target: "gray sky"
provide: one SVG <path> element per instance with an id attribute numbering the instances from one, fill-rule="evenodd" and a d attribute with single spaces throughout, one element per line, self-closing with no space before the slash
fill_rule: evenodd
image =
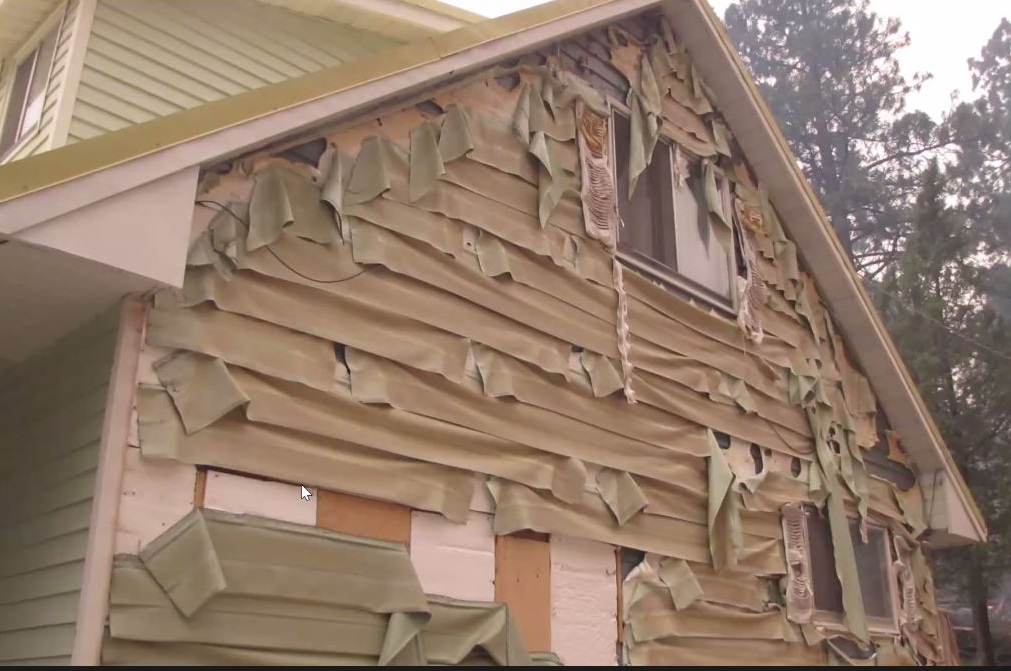
<path id="1" fill-rule="evenodd" d="M 967 58 L 977 55 L 1004 16 L 1011 18 L 1011 0 L 871 0 L 871 8 L 881 15 L 898 17 L 911 38 L 911 46 L 899 53 L 900 64 L 907 75 L 917 72 L 931 73 L 933 77 L 919 93 L 909 97 L 908 104 L 911 109 L 919 108 L 937 118 L 949 107 L 949 95 L 957 89 L 963 98 L 971 96 L 971 82 L 966 62 Z M 448 3 L 485 16 L 498 16 L 539 4 L 545 0 L 442 0 Z M 732 0 L 709 0 L 720 16 Z"/>

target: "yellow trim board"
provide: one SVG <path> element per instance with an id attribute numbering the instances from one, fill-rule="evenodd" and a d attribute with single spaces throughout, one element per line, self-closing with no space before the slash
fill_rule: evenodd
<path id="1" fill-rule="evenodd" d="M 351 62 L 233 96 L 4 165 L 0 167 L 0 204 L 4 202 L 108 168 L 286 109 L 433 62 L 462 51 L 607 4 L 610 0 L 556 0 L 556 1 L 386 50 L 375 56 Z"/>

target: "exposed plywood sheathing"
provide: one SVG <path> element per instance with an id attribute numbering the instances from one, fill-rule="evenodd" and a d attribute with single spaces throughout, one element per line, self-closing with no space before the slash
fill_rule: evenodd
<path id="1" fill-rule="evenodd" d="M 527 648 L 533 651 L 552 651 L 552 636 L 551 545 L 548 538 L 518 535 L 496 536 L 495 543 L 495 601 L 508 604 L 509 608 Z"/>
<path id="2" fill-rule="evenodd" d="M 407 507 L 345 494 L 324 489 L 317 491 L 316 508 L 316 526 L 344 533 L 393 542 L 409 544 L 411 537 L 411 511 Z"/>

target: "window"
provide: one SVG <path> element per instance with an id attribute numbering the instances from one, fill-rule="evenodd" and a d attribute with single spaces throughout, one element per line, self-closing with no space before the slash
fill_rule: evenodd
<path id="1" fill-rule="evenodd" d="M 13 80 L 8 92 L 0 138 L 0 157 L 5 154 L 38 127 L 41 122 L 48 82 L 55 52 L 59 29 L 58 26 L 48 32 L 34 49 L 18 62 L 14 71 Z"/>
<path id="2" fill-rule="evenodd" d="M 867 543 L 862 542 L 858 520 L 852 519 L 849 530 L 854 550 L 862 598 L 869 626 L 875 630 L 896 631 L 896 578 L 893 573 L 888 530 L 869 523 L 867 527 Z M 843 611 L 842 590 L 835 569 L 834 552 L 829 523 L 824 514 L 812 508 L 806 508 L 805 513 L 810 568 L 814 600 L 815 619 L 821 623 L 830 624 L 840 622 Z"/>
<path id="3" fill-rule="evenodd" d="M 618 206 L 623 223 L 618 233 L 618 250 L 622 260 L 665 281 L 724 307 L 732 308 L 734 300 L 733 263 L 733 243 L 728 249 L 718 241 L 713 229 L 703 187 L 702 162 L 679 150 L 661 135 L 647 168 L 638 179 L 635 191 L 629 196 L 628 162 L 631 130 L 628 118 L 616 110 L 612 114 L 613 149 Z M 728 182 L 717 171 L 716 180 L 720 201 L 717 206 L 729 217 L 732 210 Z"/>

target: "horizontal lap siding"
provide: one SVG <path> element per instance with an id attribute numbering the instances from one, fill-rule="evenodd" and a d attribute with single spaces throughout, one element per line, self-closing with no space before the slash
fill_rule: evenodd
<path id="1" fill-rule="evenodd" d="M 389 38 L 296 14 L 251 0 L 150 0 L 140 3 L 124 0 L 99 0 L 70 128 L 68 144 L 209 102 L 353 60 L 395 44 Z"/>
<path id="2" fill-rule="evenodd" d="M 148 345 L 217 357 L 230 380 L 250 402 L 200 431 L 186 433 L 167 390 L 145 386 L 138 396 L 140 444 L 145 454 L 325 488 L 415 508 L 410 548 L 425 588 L 459 598 L 486 598 L 493 566 L 487 524 L 500 536 L 529 530 L 553 536 L 538 557 L 548 572 L 514 579 L 538 598 L 552 593 L 551 645 L 571 663 L 613 663 L 619 595 L 610 554 L 617 545 L 690 561 L 704 593 L 699 604 L 679 615 L 694 634 L 639 647 L 634 662 L 701 661 L 727 647 L 742 657 L 751 643 L 787 662 L 823 663 L 824 650 L 786 638 L 785 622 L 766 642 L 741 629 L 710 634 L 704 621 L 727 610 L 770 620 L 768 589 L 786 570 L 779 513 L 782 503 L 808 499 L 808 466 L 814 458 L 810 423 L 789 394 L 789 370 L 821 361 L 828 377 L 838 366 L 830 344 L 818 342 L 786 298 L 766 310 L 768 333 L 761 346 L 746 341 L 735 321 L 671 294 L 629 269 L 624 272 L 631 334 L 632 384 L 641 402 L 629 405 L 621 394 L 616 298 L 609 253 L 585 232 L 579 200 L 568 193 L 543 226 L 538 220 L 538 165 L 511 127 L 519 93 L 501 76 L 432 93 L 442 110 L 455 103 L 467 108 L 474 151 L 447 163 L 427 196 L 409 198 L 411 131 L 427 122 L 446 123 L 440 115 L 409 108 L 327 136 L 351 165 L 368 156 L 363 139 L 384 136 L 382 174 L 391 187 L 377 197 L 342 208 L 343 241 L 322 245 L 295 233 L 317 203 L 290 195 L 296 222 L 266 248 L 248 253 L 227 280 L 209 266 L 188 268 L 183 296 L 160 295 L 148 321 Z M 726 457 L 739 479 L 753 475 L 756 451 L 769 474 L 741 513 L 743 544 L 737 572 L 712 572 L 708 532 L 708 427 L 730 435 Z M 599 31 L 559 46 L 563 65 L 590 77 L 592 84 L 624 98 L 623 75 L 607 62 L 607 34 Z M 598 490 L 597 475 L 610 469 L 636 484 L 648 503 L 620 526 Z M 248 176 L 233 172 L 201 198 L 224 202 L 251 191 Z M 495 491 L 491 514 L 466 511 L 474 471 Z M 886 482 L 872 480 L 870 508 L 896 521 L 899 517 Z M 578 169 L 575 141 L 546 139 L 573 180 Z M 585 609 L 573 596 L 585 583 L 594 592 Z M 753 413 L 739 407 L 731 392 L 750 399 Z M 203 224 L 214 215 L 197 209 Z M 332 213 L 314 213 L 329 225 Z"/>
<path id="3" fill-rule="evenodd" d="M 93 498 L 102 422 L 117 325 L 115 310 L 79 328 L 49 348 L 0 375 L 0 664 L 31 662 L 40 663 L 68 663 L 71 651 Z"/>
<path id="4" fill-rule="evenodd" d="M 53 64 L 46 90 L 42 117 L 37 131 L 33 131 L 3 162 L 9 162 L 30 156 L 48 149 L 56 117 L 62 84 L 66 76 L 73 33 L 73 29 L 80 6 L 79 0 L 71 0 L 66 7 L 66 13 L 57 25 L 61 30 L 54 56 Z M 9 78 L 13 76 L 14 62 L 6 62 L 2 75 L 6 84 Z M 5 109 L 6 103 L 2 98 L 2 91 L 0 91 L 0 110 Z"/>

